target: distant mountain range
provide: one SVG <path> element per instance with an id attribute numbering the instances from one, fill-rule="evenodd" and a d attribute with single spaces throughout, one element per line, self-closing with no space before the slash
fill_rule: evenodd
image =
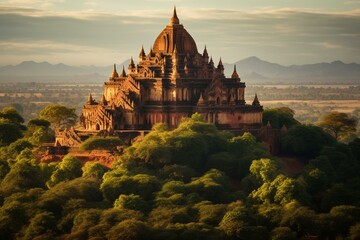
<path id="1" fill-rule="evenodd" d="M 354 63 L 347 64 L 340 61 L 336 61 L 329 63 L 323 63 L 300 65 L 283 66 L 279 64 L 267 62 L 256 57 L 249 57 L 235 63 L 237 67 L 237 71 L 244 80 L 249 83 L 253 81 L 261 83 L 314 83 L 312 84 L 321 83 L 351 83 L 360 84 L 360 64 Z M 225 66 L 227 75 L 231 74 L 231 69 L 233 64 L 224 64 Z"/>
<path id="2" fill-rule="evenodd" d="M 224 64 L 226 76 L 231 76 L 234 66 L 237 65 L 237 71 L 242 80 L 249 84 L 256 83 L 267 83 L 271 84 L 288 83 L 294 84 L 298 83 L 329 84 L 360 84 L 360 64 L 354 63 L 347 64 L 340 61 L 336 61 L 329 63 L 324 63 L 284 66 L 279 64 L 267 62 L 256 57 L 250 57 L 231 64 Z M 99 82 L 106 81 L 108 76 L 112 73 L 113 66 L 106 66 L 102 67 L 94 66 L 81 66 L 79 67 L 66 65 L 61 63 L 53 65 L 47 62 L 42 62 L 38 63 L 33 61 L 26 61 L 14 66 L 11 65 L 0 67 L 0 82 L 11 81 L 57 81 L 72 82 L 76 81 L 81 82 Z M 123 65 L 127 71 L 129 60 L 118 65 L 118 73 Z"/>

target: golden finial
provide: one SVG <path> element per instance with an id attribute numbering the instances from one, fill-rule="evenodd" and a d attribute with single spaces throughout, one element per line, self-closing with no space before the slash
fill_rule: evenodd
<path id="1" fill-rule="evenodd" d="M 179 18 L 177 16 L 176 10 L 176 6 L 174 6 L 173 15 L 170 22 L 170 25 L 179 24 L 180 24 Z"/>

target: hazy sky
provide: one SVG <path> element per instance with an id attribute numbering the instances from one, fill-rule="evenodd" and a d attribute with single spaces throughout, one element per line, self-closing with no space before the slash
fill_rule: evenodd
<path id="1" fill-rule="evenodd" d="M 169 21 L 172 14 L 172 9 L 175 3 L 180 21 L 196 41 L 199 51 L 202 52 L 206 43 L 209 54 L 217 61 L 221 56 L 224 62 L 231 63 L 250 56 L 256 56 L 265 60 L 286 65 L 333 61 L 338 60 L 360 63 L 360 0 L 195 0 L 125 0 L 0 0 L 0 65 L 17 64 L 26 60 L 44 61 L 74 65 L 109 65 L 113 63 L 120 63 L 132 56 L 137 59 L 142 43 L 147 52 L 157 36 Z"/>

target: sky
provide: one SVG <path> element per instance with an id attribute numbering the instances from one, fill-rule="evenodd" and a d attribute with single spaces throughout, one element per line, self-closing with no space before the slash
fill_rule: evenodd
<path id="1" fill-rule="evenodd" d="M 169 22 L 175 4 L 180 21 L 195 40 L 200 54 L 206 44 L 209 53 L 215 61 L 221 57 L 223 62 L 230 63 L 252 56 L 256 56 L 264 60 L 284 65 L 307 64 L 340 60 L 346 63 L 356 62 L 360 64 L 360 0 L 171 0 L 4 0 L 0 0 L 0 66 L 19 63 L 23 61 L 33 60 L 38 62 L 47 61 L 54 64 L 59 63 L 78 66 L 85 65 L 103 66 L 122 62 L 131 57 L 137 58 L 142 45 L 148 51 L 158 35 Z"/>

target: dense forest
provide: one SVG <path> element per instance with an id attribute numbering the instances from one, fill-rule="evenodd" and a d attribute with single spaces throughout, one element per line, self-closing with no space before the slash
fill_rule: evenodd
<path id="1" fill-rule="evenodd" d="M 74 124 L 75 110 L 56 105 L 42 110 L 38 118 L 30 120 L 25 126 L 23 117 L 13 108 L 3 108 L 0 113 L 0 239 L 116 239 L 127 240 L 134 239 L 165 240 L 234 239 L 253 240 L 264 239 L 360 239 L 360 139 L 355 136 L 357 120 L 346 114 L 332 112 L 322 118 L 317 126 L 300 124 L 294 117 L 294 112 L 288 108 L 267 109 L 264 113 L 264 123 L 270 122 L 273 127 L 286 126 L 288 130 L 277 138 L 279 149 L 277 156 L 271 155 L 266 146 L 249 133 L 237 136 L 225 131 L 219 131 L 215 126 L 204 121 L 198 113 L 189 118 L 184 118 L 178 128 L 171 130 L 164 124 L 157 124 L 148 135 L 119 151 L 116 146 L 124 143 L 105 137 L 99 142 L 99 138 L 89 139 L 82 149 L 109 146 L 118 159 L 110 168 L 96 161 L 83 163 L 76 157 L 67 154 L 60 162 L 43 163 L 38 161 L 38 155 L 45 152 L 41 145 L 54 137 L 53 127 Z M 302 166 L 290 172 L 283 159 L 292 159 Z"/>

